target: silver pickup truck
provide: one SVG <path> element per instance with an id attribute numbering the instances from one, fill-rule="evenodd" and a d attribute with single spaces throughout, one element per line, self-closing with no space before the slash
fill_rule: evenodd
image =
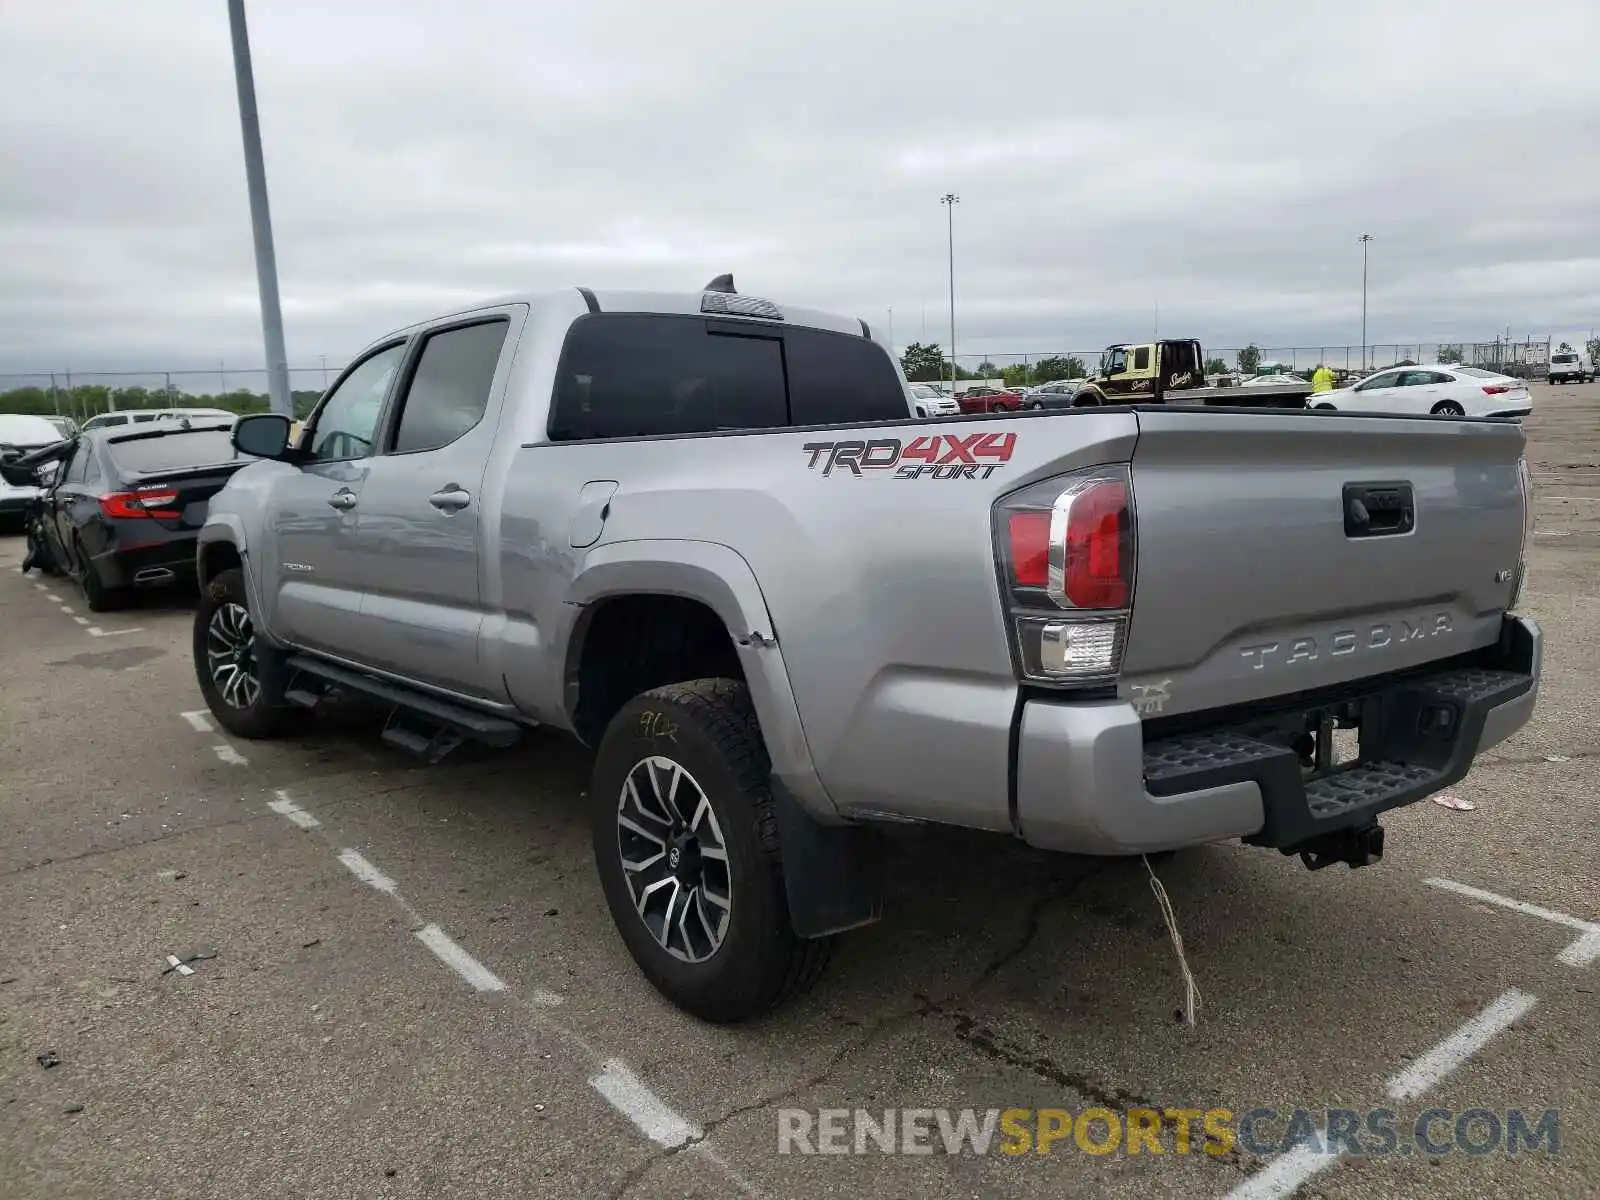
<path id="1" fill-rule="evenodd" d="M 882 915 L 885 823 L 931 823 L 998 832 L 1051 851 L 1121 857 L 1234 838 L 1324 864 L 1365 865 L 1382 855 L 1381 814 L 1449 785 L 1530 717 L 1540 675 L 1540 630 L 1516 615 L 1530 515 L 1522 432 L 1511 422 L 1151 405 L 916 419 L 895 360 L 864 323 L 741 295 L 725 280 L 685 296 L 572 289 L 487 304 L 390 333 L 365 350 L 330 388 L 294 443 L 284 417 L 242 417 L 233 436 L 253 462 L 213 498 L 198 549 L 202 596 L 192 641 L 200 688 L 221 725 L 243 737 L 283 736 L 331 693 L 367 693 L 391 708 L 386 737 L 431 759 L 467 738 L 507 744 L 535 724 L 568 731 L 596 750 L 590 798 L 598 873 L 621 938 L 648 979 L 684 1010 L 732 1022 L 771 1008 L 818 977 L 834 935 Z"/>

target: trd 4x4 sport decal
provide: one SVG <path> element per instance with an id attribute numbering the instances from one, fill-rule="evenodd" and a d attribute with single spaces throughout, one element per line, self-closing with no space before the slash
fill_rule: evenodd
<path id="1" fill-rule="evenodd" d="M 808 468 L 827 475 L 846 470 L 856 476 L 875 471 L 893 471 L 893 478 L 986 479 L 1010 460 L 1016 445 L 1015 432 L 922 435 L 907 444 L 896 438 L 804 443 L 803 450 L 808 456 Z"/>

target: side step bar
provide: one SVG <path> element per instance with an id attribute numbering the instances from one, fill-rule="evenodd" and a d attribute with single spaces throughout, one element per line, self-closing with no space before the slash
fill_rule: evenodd
<path id="1" fill-rule="evenodd" d="M 466 737 L 497 747 L 507 747 L 518 741 L 525 729 L 521 724 L 436 697 L 407 686 L 304 655 L 291 656 L 287 665 L 293 673 L 284 699 L 303 708 L 315 707 L 329 685 L 363 693 L 395 706 L 384 729 L 384 739 L 432 762 L 438 761 Z"/>

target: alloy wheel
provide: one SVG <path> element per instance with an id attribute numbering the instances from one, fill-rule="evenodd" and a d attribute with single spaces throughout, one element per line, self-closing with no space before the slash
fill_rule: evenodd
<path id="1" fill-rule="evenodd" d="M 224 702 L 234 708 L 249 709 L 261 694 L 261 686 L 256 667 L 254 629 L 248 610 L 240 604 L 230 601 L 219 606 L 208 622 L 206 644 L 207 666 L 213 684 Z"/>
<path id="2" fill-rule="evenodd" d="M 729 928 L 733 900 L 726 842 L 715 812 L 701 785 L 687 769 L 668 757 L 652 756 L 637 762 L 624 781 L 617 805 L 618 848 L 628 890 L 638 915 L 660 946 L 675 958 L 688 963 L 704 962 L 719 951 Z"/>

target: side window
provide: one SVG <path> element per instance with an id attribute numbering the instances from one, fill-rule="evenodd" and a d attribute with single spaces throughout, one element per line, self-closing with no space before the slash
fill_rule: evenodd
<path id="1" fill-rule="evenodd" d="M 795 327 L 784 334 L 791 424 L 802 425 L 904 419 L 908 414 L 902 387 L 888 353 L 866 337 Z"/>
<path id="2" fill-rule="evenodd" d="M 103 482 L 103 474 L 99 465 L 98 458 L 93 452 L 91 447 L 86 442 L 82 446 L 86 453 L 84 482 L 91 484 Z"/>
<path id="3" fill-rule="evenodd" d="M 391 450 L 397 454 L 445 447 L 478 425 L 485 412 L 492 382 L 509 325 L 508 320 L 500 319 L 428 335 L 404 398 Z"/>
<path id="4" fill-rule="evenodd" d="M 720 331 L 704 318 L 634 314 L 598 314 L 579 318 L 568 333 L 560 364 L 549 430 L 552 440 L 642 436 L 784 426 L 787 422 L 787 397 L 779 330 L 768 336 L 748 336 Z"/>
<path id="5" fill-rule="evenodd" d="M 1389 372 L 1370 377 L 1357 386 L 1356 391 L 1367 391 L 1398 386 L 1399 372 Z"/>
<path id="6" fill-rule="evenodd" d="M 398 343 L 381 350 L 364 360 L 335 387 L 317 413 L 309 447 L 309 458 L 316 461 L 336 461 L 365 457 L 370 454 L 382 405 L 404 350 L 404 343 Z"/>
<path id="7" fill-rule="evenodd" d="M 1105 372 L 1109 375 L 1121 373 L 1127 371 L 1127 351 L 1120 348 L 1107 353 L 1104 360 Z"/>
<path id="8" fill-rule="evenodd" d="M 79 441 L 68 464 L 62 476 L 62 483 L 80 483 L 86 481 L 89 460 L 92 455 L 92 449 L 86 441 Z"/>
<path id="9" fill-rule="evenodd" d="M 1133 370 L 1142 372 L 1149 369 L 1151 348 L 1147 346 L 1140 346 L 1135 349 Z"/>

